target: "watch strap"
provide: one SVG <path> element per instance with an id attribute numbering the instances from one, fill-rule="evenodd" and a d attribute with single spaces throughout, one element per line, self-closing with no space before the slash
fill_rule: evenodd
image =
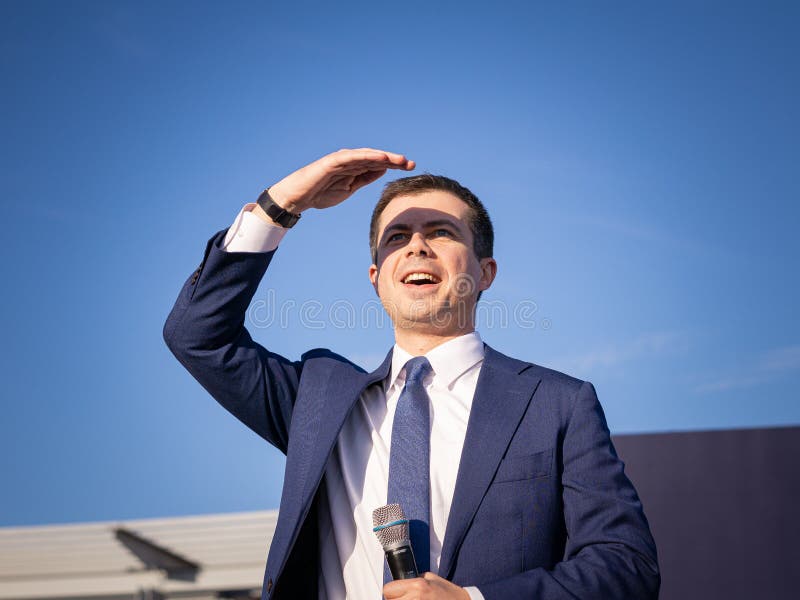
<path id="1" fill-rule="evenodd" d="M 289 212 L 282 208 L 273 200 L 269 194 L 269 187 L 261 193 L 256 202 L 273 221 L 285 228 L 290 228 L 294 226 L 301 217 L 301 215 L 297 215 Z"/>

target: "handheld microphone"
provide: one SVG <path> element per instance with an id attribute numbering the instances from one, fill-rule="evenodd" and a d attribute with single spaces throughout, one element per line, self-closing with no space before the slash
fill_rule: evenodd
<path id="1" fill-rule="evenodd" d="M 383 548 L 393 579 L 407 579 L 420 577 L 419 576 L 409 536 L 409 525 L 401 506 L 397 504 L 390 504 L 373 510 L 373 530 Z"/>

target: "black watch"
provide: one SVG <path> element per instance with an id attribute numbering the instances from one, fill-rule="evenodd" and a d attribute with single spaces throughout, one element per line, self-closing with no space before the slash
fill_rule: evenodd
<path id="1" fill-rule="evenodd" d="M 261 193 L 256 202 L 273 221 L 285 228 L 290 228 L 294 226 L 301 217 L 301 215 L 296 215 L 287 211 L 274 202 L 269 193 L 269 187 Z"/>

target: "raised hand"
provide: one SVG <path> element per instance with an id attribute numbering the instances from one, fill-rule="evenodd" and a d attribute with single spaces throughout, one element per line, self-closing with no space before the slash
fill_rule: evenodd
<path id="1" fill-rule="evenodd" d="M 310 208 L 323 209 L 339 204 L 363 186 L 373 182 L 385 174 L 388 169 L 413 170 L 415 163 L 402 155 L 370 148 L 343 149 L 325 156 L 294 172 L 270 187 L 270 195 L 277 204 L 291 213 L 298 214 Z"/>

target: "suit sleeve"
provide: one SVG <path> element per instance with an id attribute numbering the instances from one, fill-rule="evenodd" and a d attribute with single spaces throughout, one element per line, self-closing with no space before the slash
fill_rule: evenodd
<path id="1" fill-rule="evenodd" d="M 166 344 L 176 357 L 199 383 L 225 408 L 256 433 L 286 454 L 288 443 L 288 431 L 302 367 L 302 362 L 294 362 L 267 350 L 253 340 L 244 325 L 246 311 L 275 251 L 260 253 L 226 252 L 223 248 L 226 230 L 222 230 L 209 240 L 201 265 L 185 283 L 165 324 L 163 333 Z"/>
<path id="2" fill-rule="evenodd" d="M 603 412 L 592 385 L 585 381 L 579 388 L 564 433 L 562 450 L 563 456 L 562 484 L 563 492 L 563 508 L 567 539 L 563 561 L 548 569 L 540 568 L 518 574 L 509 578 L 478 586 L 487 600 L 510 598 L 533 598 L 539 600 L 574 599 L 649 599 L 658 597 L 660 581 L 655 544 L 635 490 L 624 472 L 624 465 L 615 452 Z"/>

